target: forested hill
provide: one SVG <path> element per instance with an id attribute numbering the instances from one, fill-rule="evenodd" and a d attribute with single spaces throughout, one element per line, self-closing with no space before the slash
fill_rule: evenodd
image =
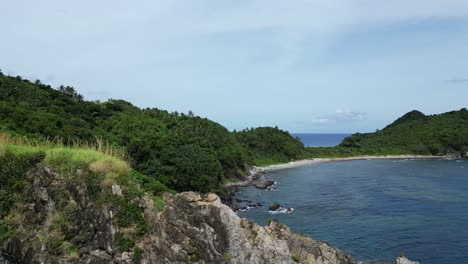
<path id="1" fill-rule="evenodd" d="M 293 160 L 308 158 L 308 154 L 302 142 L 298 139 L 291 136 L 287 131 L 283 131 L 277 128 L 267 127 L 260 127 L 253 129 L 246 129 L 236 133 L 238 139 L 249 152 L 258 165 L 267 165 L 282 162 L 287 162 Z"/>
<path id="2" fill-rule="evenodd" d="M 286 132 L 272 128 L 252 129 L 247 132 L 232 133 L 218 123 L 196 116 L 191 113 L 186 114 L 151 108 L 141 109 L 124 100 L 109 100 L 105 102 L 86 101 L 72 87 L 64 86 L 55 89 L 38 81 L 33 82 L 17 77 L 5 76 L 0 71 L 0 130 L 15 135 L 43 138 L 61 138 L 67 144 L 78 140 L 92 142 L 99 138 L 115 146 L 125 147 L 132 167 L 141 173 L 156 178 L 168 186 L 178 191 L 194 190 L 204 192 L 220 190 L 222 182 L 229 178 L 237 177 L 241 178 L 246 169 L 245 165 L 257 164 L 267 160 L 271 163 L 287 161 L 301 157 L 300 153 L 304 151 L 304 146 Z"/>
<path id="3" fill-rule="evenodd" d="M 372 133 L 362 134 L 358 133 L 344 139 L 338 147 L 349 149 L 360 149 L 366 152 L 397 154 L 405 153 L 418 154 L 430 154 L 434 155 L 449 154 L 458 154 L 468 152 L 468 111 L 464 108 L 458 111 L 453 111 L 441 114 L 427 116 L 418 111 L 412 111 L 404 115 L 383 129 Z"/>

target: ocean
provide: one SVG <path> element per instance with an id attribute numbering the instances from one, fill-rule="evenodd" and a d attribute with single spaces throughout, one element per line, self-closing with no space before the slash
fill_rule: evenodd
<path id="1" fill-rule="evenodd" d="M 363 160 L 334 162 L 310 165 L 302 167 L 269 172 L 268 175 L 277 182 L 276 191 L 259 190 L 253 187 L 240 188 L 236 198 L 260 202 L 265 206 L 239 212 L 239 216 L 249 218 L 262 225 L 266 224 L 268 218 L 276 219 L 281 223 L 288 225 L 294 232 L 308 235 L 319 240 L 324 240 L 352 255 L 361 263 L 394 263 L 396 257 L 403 253 L 411 259 L 427 264 L 468 263 L 468 160 L 457 159 L 419 160 Z M 273 214 L 268 211 L 268 206 L 275 202 L 284 207 L 294 208 L 294 212 L 287 214 Z"/>
<path id="2" fill-rule="evenodd" d="M 292 133 L 294 134 L 290 134 L 294 137 L 298 137 L 306 147 L 331 147 L 340 144 L 343 139 L 352 134 L 327 134 L 305 133 Z"/>

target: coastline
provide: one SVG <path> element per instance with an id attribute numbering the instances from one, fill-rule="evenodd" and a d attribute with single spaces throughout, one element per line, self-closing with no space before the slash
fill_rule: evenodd
<path id="1" fill-rule="evenodd" d="M 286 163 L 277 164 L 261 167 L 255 167 L 260 169 L 265 172 L 276 170 L 286 169 L 305 166 L 315 164 L 330 162 L 342 161 L 363 160 L 369 160 L 392 159 L 432 159 L 451 158 L 458 157 L 451 155 L 438 156 L 428 155 L 395 155 L 375 156 L 368 155 L 364 156 L 360 156 L 337 158 L 320 158 L 308 159 L 293 161 Z"/>
<path id="2" fill-rule="evenodd" d="M 365 156 L 359 156 L 336 158 L 321 158 L 305 159 L 296 161 L 292 161 L 285 163 L 276 164 L 267 166 L 253 166 L 250 170 L 246 180 L 237 182 L 230 182 L 223 185 L 228 188 L 237 187 L 245 187 L 251 185 L 255 185 L 256 179 L 257 174 L 264 174 L 269 171 L 287 169 L 322 163 L 331 162 L 343 161 L 364 160 L 396 159 L 433 159 L 454 158 L 459 156 L 453 155 L 434 156 L 432 155 L 393 155 L 377 156 L 367 155 Z"/>

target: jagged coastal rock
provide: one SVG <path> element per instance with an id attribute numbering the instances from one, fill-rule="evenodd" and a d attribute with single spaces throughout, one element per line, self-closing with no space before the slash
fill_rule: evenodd
<path id="1" fill-rule="evenodd" d="M 144 194 L 131 199 L 131 204 L 140 208 L 145 222 L 144 234 L 134 239 L 135 246 L 133 250 L 125 250 L 125 242 L 122 237 L 139 231 L 128 227 L 118 227 L 119 214 L 126 213 L 120 210 L 118 201 L 124 201 L 127 187 L 115 184 L 103 188 L 99 191 L 107 193 L 96 201 L 92 199 L 98 190 L 86 185 L 86 182 L 75 182 L 80 178 L 64 177 L 50 170 L 41 163 L 28 173 L 28 187 L 25 191 L 28 195 L 28 201 L 17 209 L 16 223 L 19 232 L 0 245 L 0 253 L 17 258 L 24 263 L 223 263 L 273 263 L 348 264 L 355 263 L 352 257 L 322 241 L 318 241 L 292 233 L 290 229 L 274 221 L 264 228 L 248 220 L 240 218 L 235 212 L 221 202 L 220 198 L 214 194 L 203 195 L 192 192 L 163 195 L 167 204 L 161 211 L 157 212 L 153 199 Z M 71 213 L 76 221 L 72 223 L 64 222 L 60 216 L 65 212 Z M 58 228 L 66 235 L 69 242 L 54 237 L 54 228 Z M 77 171 L 76 176 L 82 173 Z"/>
<path id="2" fill-rule="evenodd" d="M 342 264 L 355 263 L 350 256 L 324 242 L 314 240 L 293 234 L 290 229 L 273 221 L 266 227 L 262 227 L 248 220 L 240 218 L 227 206 L 221 203 L 220 198 L 215 194 L 202 195 L 190 192 L 173 195 L 166 195 L 165 199 L 168 203 L 162 213 L 158 216 L 158 220 L 154 230 L 142 243 L 144 250 L 151 254 L 146 254 L 143 263 L 182 263 L 191 261 L 201 263 L 297 263 L 338 263 Z"/>

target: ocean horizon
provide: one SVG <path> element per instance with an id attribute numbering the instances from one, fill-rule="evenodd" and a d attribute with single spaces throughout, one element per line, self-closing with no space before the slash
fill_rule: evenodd
<path id="1" fill-rule="evenodd" d="M 332 147 L 340 144 L 344 138 L 345 138 L 351 135 L 353 135 L 349 133 L 291 133 L 292 136 L 295 137 L 299 138 L 304 145 L 304 146 L 309 147 Z"/>

